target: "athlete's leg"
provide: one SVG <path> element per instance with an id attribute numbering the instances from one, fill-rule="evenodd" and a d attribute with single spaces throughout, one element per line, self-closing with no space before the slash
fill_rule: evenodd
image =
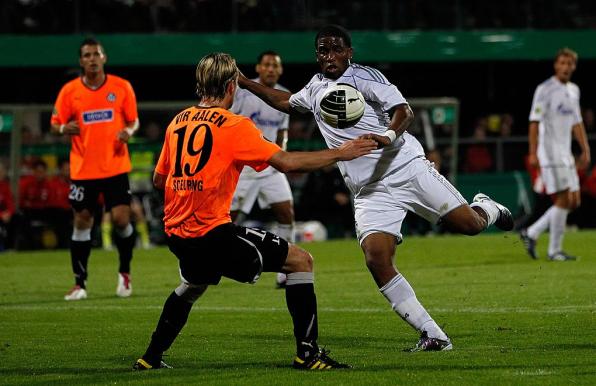
<path id="1" fill-rule="evenodd" d="M 562 252 L 562 246 L 568 213 L 579 206 L 580 200 L 579 191 L 573 192 L 567 190 L 556 193 L 552 209 L 551 218 L 549 229 L 550 234 L 549 239 L 548 255 L 552 256 L 558 252 Z"/>
<path id="2" fill-rule="evenodd" d="M 206 290 L 208 285 L 195 285 L 183 282 L 169 296 L 164 305 L 159 321 L 155 330 L 152 335 L 150 343 L 142 359 L 155 368 L 160 367 L 160 363 L 164 352 L 170 347 L 186 323 L 189 314 L 193 305 Z"/>
<path id="3" fill-rule="evenodd" d="M 73 229 L 70 248 L 72 269 L 75 277 L 75 284 L 82 288 L 86 288 L 86 280 L 88 275 L 87 268 L 91 247 L 91 229 L 94 221 L 92 213 L 87 208 L 74 212 Z"/>
<path id="4" fill-rule="evenodd" d="M 295 230 L 294 213 L 293 202 L 290 200 L 274 203 L 271 204 L 271 209 L 277 222 L 276 229 L 272 232 L 291 243 L 295 243 Z M 285 284 L 286 280 L 286 274 L 279 272 L 276 277 L 276 284 L 278 288 L 282 288 Z"/>
<path id="5" fill-rule="evenodd" d="M 406 279 L 398 271 L 393 262 L 397 240 L 394 235 L 379 232 L 372 233 L 365 237 L 361 244 L 366 259 L 366 263 L 380 291 L 387 299 L 396 313 L 418 331 L 427 333 L 428 337 L 443 340 L 448 340 L 447 336 L 432 318 L 418 300 L 412 288 Z"/>
<path id="6" fill-rule="evenodd" d="M 293 321 L 298 356 L 304 359 L 318 351 L 317 343 L 318 333 L 317 304 L 314 288 L 313 259 L 309 253 L 296 245 L 289 244 L 288 255 L 282 269 L 287 272 L 286 291 L 286 302 Z"/>
<path id="7" fill-rule="evenodd" d="M 111 215 L 115 233 L 115 244 L 118 250 L 120 262 L 119 272 L 129 274 L 130 272 L 130 263 L 132 258 L 135 241 L 134 229 L 130 221 L 131 210 L 129 205 L 115 205 L 111 210 Z"/>

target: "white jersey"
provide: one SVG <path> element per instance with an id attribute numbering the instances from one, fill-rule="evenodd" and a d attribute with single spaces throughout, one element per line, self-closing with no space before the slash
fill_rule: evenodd
<path id="1" fill-rule="evenodd" d="M 572 82 L 562 83 L 554 76 L 539 84 L 534 94 L 529 120 L 539 122 L 539 132 L 537 156 L 542 167 L 574 166 L 574 158 L 571 150 L 572 132 L 572 126 L 582 122 L 580 106 L 580 91 L 578 86 Z"/>
<path id="2" fill-rule="evenodd" d="M 396 86 L 390 83 L 383 74 L 373 68 L 352 63 L 338 80 L 326 79 L 323 74 L 316 74 L 302 90 L 290 97 L 290 103 L 291 107 L 299 110 L 312 112 L 320 130 L 329 148 L 337 148 L 347 141 L 369 133 L 382 134 L 387 130 L 390 123 L 389 110 L 398 105 L 408 103 Z M 366 184 L 377 181 L 393 173 L 414 159 L 425 155 L 420 143 L 409 133 L 405 132 L 390 145 L 353 160 L 338 162 L 338 166 L 349 189 L 356 195 Z M 351 127 L 344 129 L 335 128 L 325 123 L 321 118 L 319 105 L 322 95 L 329 86 L 337 83 L 346 83 L 352 85 L 363 94 L 366 104 L 364 114 L 358 123 Z"/>
<path id="3" fill-rule="evenodd" d="M 238 88 L 235 95 L 233 104 L 229 110 L 233 113 L 249 117 L 261 131 L 266 139 L 276 144 L 278 130 L 287 130 L 289 126 L 289 115 L 273 108 L 268 105 L 258 97 L 246 90 Z M 245 167 L 242 172 L 242 178 L 250 178 L 263 177 L 275 172 L 275 168 L 269 167 L 259 173 L 250 168 Z M 277 83 L 274 88 L 280 90 L 289 92 L 290 91 Z M 252 80 L 260 83 L 258 78 Z"/>

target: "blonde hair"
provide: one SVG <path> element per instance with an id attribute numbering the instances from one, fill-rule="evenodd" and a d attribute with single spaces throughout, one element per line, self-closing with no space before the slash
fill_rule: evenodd
<path id="1" fill-rule="evenodd" d="M 578 53 L 573 50 L 567 47 L 562 47 L 564 48 L 559 49 L 555 57 L 555 61 L 557 61 L 559 57 L 563 56 L 567 56 L 573 58 L 574 62 L 577 63 L 578 59 Z"/>
<path id="2" fill-rule="evenodd" d="M 199 62 L 196 68 L 196 90 L 197 96 L 201 99 L 206 98 L 221 99 L 225 98 L 226 88 L 231 81 L 236 81 L 239 75 L 239 71 L 235 61 L 229 54 L 223 53 L 212 53 L 203 57 Z"/>

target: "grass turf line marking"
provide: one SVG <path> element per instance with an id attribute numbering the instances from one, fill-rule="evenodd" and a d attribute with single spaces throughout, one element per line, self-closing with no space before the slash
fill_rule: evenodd
<path id="1" fill-rule="evenodd" d="M 502 313 L 513 313 L 517 312 L 526 313 L 540 313 L 548 314 L 596 312 L 596 305 L 576 305 L 574 306 L 568 306 L 540 308 L 533 308 L 525 307 L 521 308 L 511 307 L 500 307 L 490 308 L 484 307 L 478 308 L 474 307 L 458 308 L 429 308 L 429 310 L 435 313 L 481 313 L 485 314 Z M 79 310 L 147 310 L 162 309 L 163 305 L 103 305 L 79 304 L 59 305 L 21 305 L 17 304 L 11 305 L 1 305 L 0 310 L 52 311 Z M 192 309 L 196 311 L 214 312 L 287 312 L 287 308 L 270 307 L 240 307 L 228 306 L 224 307 L 216 306 L 202 306 L 199 304 Z M 318 312 L 357 313 L 380 313 L 391 312 L 391 308 L 349 308 L 319 307 Z"/>

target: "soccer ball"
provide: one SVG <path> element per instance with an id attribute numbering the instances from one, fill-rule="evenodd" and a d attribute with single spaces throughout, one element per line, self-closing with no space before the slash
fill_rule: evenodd
<path id="1" fill-rule="evenodd" d="M 331 86 L 325 91 L 320 100 L 320 114 L 323 120 L 329 125 L 333 127 L 342 129 L 350 127 L 354 125 L 360 120 L 364 113 L 365 107 L 365 101 L 363 95 L 355 88 L 349 84 L 339 83 Z"/>

